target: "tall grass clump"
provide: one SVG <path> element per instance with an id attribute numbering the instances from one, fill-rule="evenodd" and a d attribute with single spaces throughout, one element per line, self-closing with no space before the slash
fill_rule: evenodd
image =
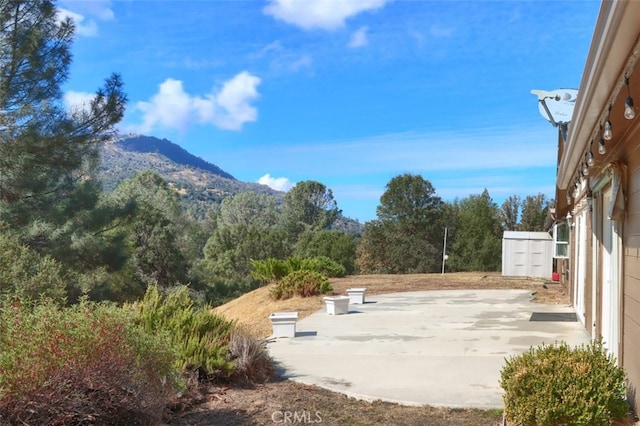
<path id="1" fill-rule="evenodd" d="M 626 374 L 606 351 L 601 341 L 596 341 L 573 349 L 564 343 L 533 348 L 526 352 L 508 359 L 501 372 L 500 386 L 504 389 L 505 416 L 511 423 L 522 425 L 586 425 L 591 426 L 610 425 L 614 419 L 623 419 L 629 410 L 626 400 Z"/>
<path id="2" fill-rule="evenodd" d="M 85 301 L 66 309 L 52 302 L 44 301 L 38 305 L 5 303 L 0 306 L 0 410 L 0 424 L 16 425 L 33 424 L 106 424 L 115 425 L 160 424 L 165 409 L 179 384 L 173 367 L 174 355 L 166 341 L 161 335 L 150 335 L 132 322 L 131 312 L 113 305 L 92 303 Z"/>
<path id="3" fill-rule="evenodd" d="M 136 316 L 136 323 L 140 324 L 147 332 L 154 334 L 167 334 L 177 355 L 175 367 L 183 372 L 196 370 L 201 378 L 220 379 L 227 379 L 231 377 L 234 371 L 234 363 L 230 361 L 229 350 L 229 343 L 236 324 L 219 315 L 215 314 L 206 306 L 198 307 L 190 295 L 188 287 L 184 286 L 177 287 L 165 295 L 161 294 L 156 286 L 150 286 L 147 290 L 144 298 L 133 306 Z"/>
<path id="4" fill-rule="evenodd" d="M 244 381 L 254 383 L 264 383 L 276 376 L 275 363 L 269 354 L 264 341 L 255 339 L 240 330 L 236 330 L 231 336 L 230 347 L 230 354 L 235 363 L 235 377 Z"/>

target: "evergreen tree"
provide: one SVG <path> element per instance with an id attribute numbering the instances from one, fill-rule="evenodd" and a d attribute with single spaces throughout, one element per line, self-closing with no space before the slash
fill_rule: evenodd
<path id="1" fill-rule="evenodd" d="M 521 201 L 519 195 L 512 195 L 507 198 L 503 203 L 500 210 L 500 215 L 502 223 L 503 229 L 506 231 L 514 231 L 518 229 L 519 223 L 518 218 L 519 220 L 520 207 Z"/>
<path id="2" fill-rule="evenodd" d="M 83 274 L 102 268 L 106 270 L 120 267 L 122 258 L 113 255 L 122 239 L 112 233 L 108 238 L 104 233 L 119 212 L 99 207 L 100 187 L 93 178 L 99 159 L 99 144 L 111 136 L 114 126 L 123 116 L 126 98 L 122 91 L 122 81 L 118 75 L 112 75 L 88 104 L 69 112 L 63 107 L 61 86 L 67 79 L 71 56 L 70 49 L 74 32 L 73 22 L 69 19 L 60 22 L 54 2 L 46 0 L 16 1 L 0 1 L 0 220 L 3 224 L 3 231 L 12 235 L 21 243 L 46 255 L 50 255 L 66 267 Z"/>
<path id="3" fill-rule="evenodd" d="M 292 242 L 295 243 L 299 235 L 306 231 L 315 231 L 327 229 L 334 223 L 341 211 L 337 208 L 337 204 L 333 196 L 332 190 L 327 188 L 324 184 L 314 181 L 304 181 L 296 184 L 285 196 L 283 210 L 283 218 L 284 224 L 290 235 Z"/>
<path id="4" fill-rule="evenodd" d="M 308 232 L 301 235 L 295 250 L 295 254 L 303 257 L 314 257 L 325 256 L 341 264 L 345 269 L 345 274 L 352 274 L 355 272 L 356 244 L 356 237 L 350 234 L 335 230 L 320 230 L 322 231 Z"/>
<path id="5" fill-rule="evenodd" d="M 284 229 L 279 222 L 279 208 L 274 197 L 247 191 L 224 199 L 216 216 L 216 224 L 204 248 L 204 258 L 197 262 L 194 277 L 198 285 L 210 288 L 209 297 L 219 302 L 231 297 L 237 296 L 259 285 L 251 275 L 252 267 L 252 260 L 263 260 L 273 257 L 284 259 L 293 252 Z"/>
<path id="6" fill-rule="evenodd" d="M 522 215 L 521 222 L 519 226 L 519 230 L 524 231 L 529 231 L 538 232 L 545 231 L 545 222 L 548 215 L 550 202 L 546 198 L 544 194 L 539 193 L 535 196 L 528 195 L 522 204 Z"/>
<path id="7" fill-rule="evenodd" d="M 459 209 L 458 220 L 455 238 L 451 247 L 449 264 L 454 271 L 498 271 L 501 266 L 502 229 L 501 227 L 498 208 L 491 198 L 486 188 L 481 195 L 472 195 L 458 203 Z"/>
<path id="8" fill-rule="evenodd" d="M 440 264 L 442 254 L 443 222 L 443 202 L 435 194 L 435 190 L 430 182 L 418 175 L 404 174 L 393 178 L 387 185 L 377 209 L 377 220 L 366 223 L 363 237 L 358 248 L 358 263 L 363 273 L 420 273 L 437 271 Z"/>
<path id="9" fill-rule="evenodd" d="M 124 182 L 111 194 L 111 198 L 124 205 L 132 205 L 134 208 L 127 222 L 120 227 L 126 231 L 128 245 L 132 253 L 131 260 L 135 279 L 140 285 L 140 295 L 144 294 L 148 285 L 156 284 L 164 288 L 187 283 L 188 269 L 187 262 L 180 246 L 181 226 L 186 220 L 183 216 L 178 195 L 159 175 L 151 171 L 145 171 Z"/>

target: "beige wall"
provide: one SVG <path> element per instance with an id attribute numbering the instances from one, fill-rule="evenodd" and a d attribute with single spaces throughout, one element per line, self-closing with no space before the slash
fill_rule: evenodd
<path id="1" fill-rule="evenodd" d="M 635 130 L 630 137 L 624 153 L 626 158 L 628 182 L 627 187 L 627 215 L 623 232 L 623 308 L 622 364 L 631 380 L 636 387 L 640 387 L 640 147 L 640 132 L 637 125 Z M 640 407 L 640 391 L 636 390 L 635 395 L 635 404 L 636 412 Z"/>

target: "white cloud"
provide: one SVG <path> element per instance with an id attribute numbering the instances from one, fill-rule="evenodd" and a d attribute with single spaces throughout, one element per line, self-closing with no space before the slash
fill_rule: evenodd
<path id="1" fill-rule="evenodd" d="M 249 103 L 260 97 L 256 87 L 260 84 L 260 78 L 243 71 L 224 83 L 219 91 L 213 91 L 203 96 L 193 96 L 185 92 L 182 81 L 168 78 L 159 87 L 159 91 L 148 101 L 138 102 L 135 107 L 143 113 L 143 124 L 135 126 L 135 131 L 142 133 L 148 133 L 157 127 L 184 130 L 192 124 L 212 124 L 220 129 L 231 130 L 241 130 L 243 123 L 257 121 L 257 109 Z"/>
<path id="2" fill-rule="evenodd" d="M 282 191 L 287 191 L 293 187 L 293 185 L 288 178 L 284 177 L 277 178 L 271 177 L 269 173 L 268 173 L 263 176 L 256 181 L 260 184 L 266 185 L 275 190 Z"/>
<path id="3" fill-rule="evenodd" d="M 64 93 L 63 101 L 68 111 L 80 110 L 84 110 L 89 108 L 91 101 L 95 98 L 95 94 L 86 92 L 68 91 Z"/>
<path id="4" fill-rule="evenodd" d="M 82 0 L 65 0 L 60 2 L 66 7 L 58 7 L 58 20 L 61 21 L 67 17 L 72 19 L 75 25 L 76 34 L 80 36 L 93 37 L 98 35 L 98 25 L 95 19 L 102 21 L 111 20 L 116 16 L 111 8 L 111 0 L 94 0 L 90 1 Z"/>
<path id="5" fill-rule="evenodd" d="M 84 15 L 88 15 L 93 16 L 102 21 L 106 21 L 114 19 L 115 15 L 111 8 L 112 0 L 61 0 L 60 3 L 64 5 L 68 9 Z"/>
<path id="6" fill-rule="evenodd" d="M 86 21 L 85 16 L 66 9 L 59 8 L 57 17 L 59 22 L 69 18 L 74 22 L 75 28 L 75 33 L 80 36 L 91 37 L 98 35 L 98 29 L 97 25 L 95 21 L 90 19 Z"/>
<path id="7" fill-rule="evenodd" d="M 269 4 L 263 8 L 263 12 L 274 17 L 274 18 L 299 27 L 305 30 L 317 29 L 328 30 L 334 30 L 343 27 L 346 19 L 363 12 L 382 8 L 389 0 L 269 0 Z"/>
<path id="8" fill-rule="evenodd" d="M 368 28 L 367 26 L 363 26 L 353 33 L 350 41 L 347 47 L 353 48 L 357 48 L 367 46 L 368 42 L 367 34 Z"/>

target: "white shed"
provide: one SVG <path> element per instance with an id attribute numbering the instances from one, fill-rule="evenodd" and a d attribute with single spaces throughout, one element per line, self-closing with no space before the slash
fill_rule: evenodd
<path id="1" fill-rule="evenodd" d="M 502 276 L 509 276 L 538 277 L 551 278 L 552 274 L 553 256 L 553 240 L 550 234 L 546 232 L 531 232 L 505 231 L 503 235 L 502 246 Z"/>

